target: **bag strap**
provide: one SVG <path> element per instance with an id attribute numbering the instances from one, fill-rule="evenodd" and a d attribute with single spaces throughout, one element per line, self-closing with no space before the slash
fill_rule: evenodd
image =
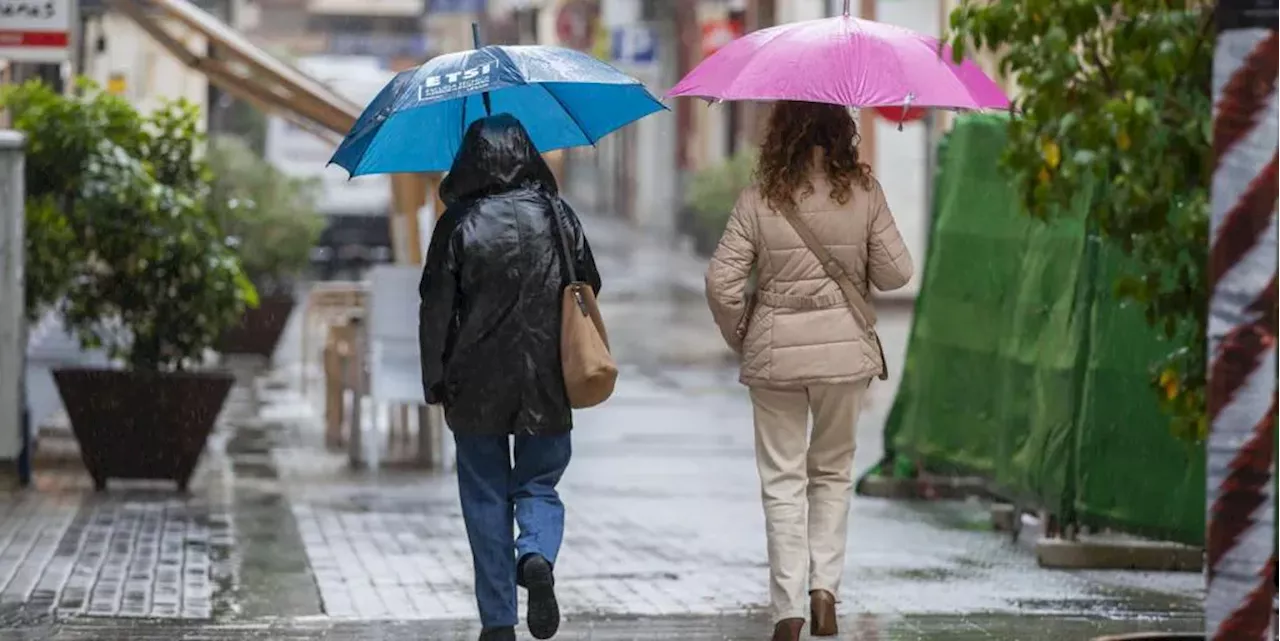
<path id="1" fill-rule="evenodd" d="M 551 215 L 553 231 L 557 236 L 562 260 L 568 272 L 570 283 L 575 283 L 580 281 L 577 271 L 577 265 L 573 255 L 567 232 L 563 227 L 561 218 L 564 213 L 562 201 L 558 194 L 552 193 L 545 194 L 551 205 Z"/>
<path id="2" fill-rule="evenodd" d="M 816 256 L 829 277 L 837 283 L 857 321 L 869 332 L 873 332 L 876 319 L 875 313 L 858 291 L 847 273 L 818 239 L 810 227 L 796 214 L 785 214 L 784 217 L 803 240 L 808 249 Z"/>

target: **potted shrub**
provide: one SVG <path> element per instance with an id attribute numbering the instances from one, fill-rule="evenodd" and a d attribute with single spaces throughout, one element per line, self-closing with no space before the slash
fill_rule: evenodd
<path id="1" fill-rule="evenodd" d="M 104 348 L 117 368 L 63 368 L 53 373 L 94 486 L 104 489 L 108 478 L 171 479 L 184 491 L 234 379 L 229 374 L 201 370 L 205 351 L 256 296 L 232 248 L 206 207 L 209 173 L 197 158 L 199 113 L 190 105 L 175 102 L 144 118 L 127 103 L 82 82 L 75 96 L 62 96 L 35 82 L 0 91 L 0 104 L 10 111 L 16 128 L 27 133 L 28 287 L 33 313 L 55 304 L 84 346 Z"/>
<path id="2" fill-rule="evenodd" d="M 693 212 L 693 234 L 695 250 L 704 255 L 710 255 L 715 249 L 733 207 L 741 191 L 750 185 L 755 164 L 755 154 L 740 153 L 725 161 L 696 172 L 687 192 L 685 205 Z"/>
<path id="3" fill-rule="evenodd" d="M 298 279 L 309 264 L 311 250 L 323 229 L 324 220 L 316 211 L 316 197 L 319 187 L 318 181 L 297 179 L 284 174 L 262 158 L 241 137 L 215 137 L 210 144 L 208 161 L 214 175 L 212 200 L 223 228 L 233 240 L 243 268 L 259 293 L 259 304 L 246 310 L 238 323 L 222 335 L 215 348 L 223 354 L 251 354 L 268 358 L 272 356 L 295 305 L 294 290 Z"/>

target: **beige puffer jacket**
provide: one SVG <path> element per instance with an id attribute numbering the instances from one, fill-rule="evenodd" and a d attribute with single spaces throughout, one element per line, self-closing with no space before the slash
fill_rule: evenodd
<path id="1" fill-rule="evenodd" d="M 706 273 L 707 296 L 714 317 L 727 343 L 742 356 L 740 381 L 749 386 L 772 388 L 799 388 L 813 385 L 846 383 L 870 378 L 880 372 L 881 358 L 875 345 L 851 313 L 836 282 L 832 280 L 787 220 L 764 200 L 755 186 L 741 193 Z M 799 214 L 845 270 L 865 297 L 868 292 L 868 280 L 883 292 L 903 287 L 913 275 L 913 265 L 878 181 L 868 191 L 855 186 L 849 202 L 842 206 L 830 198 L 830 186 L 822 172 L 813 172 L 814 193 L 798 202 Z M 756 304 L 743 341 L 736 336 L 739 322 L 746 310 L 745 291 L 752 266 L 758 266 Z"/>

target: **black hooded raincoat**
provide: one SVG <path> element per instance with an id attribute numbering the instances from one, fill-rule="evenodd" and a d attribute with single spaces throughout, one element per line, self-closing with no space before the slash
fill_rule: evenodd
<path id="1" fill-rule="evenodd" d="M 461 149 L 439 191 L 447 208 L 433 233 L 420 286 L 420 339 L 423 381 L 428 404 L 443 403 L 449 428 L 462 435 L 559 434 L 572 429 L 572 416 L 564 386 L 560 357 L 561 294 L 570 279 L 552 216 L 559 215 L 560 227 L 568 236 L 579 276 L 599 292 L 601 282 L 586 238 L 574 211 L 559 198 L 556 181 L 519 120 L 505 113 L 472 123 L 464 137 Z"/>

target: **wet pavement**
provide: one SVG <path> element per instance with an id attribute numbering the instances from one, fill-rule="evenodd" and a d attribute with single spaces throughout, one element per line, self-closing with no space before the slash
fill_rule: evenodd
<path id="1" fill-rule="evenodd" d="M 388 468 L 357 472 L 348 468 L 345 454 L 323 449 L 315 400 L 302 397 L 286 367 L 251 394 L 237 388 L 188 498 L 152 488 L 132 488 L 96 496 L 74 464 L 43 471 L 38 491 L 0 496 L 0 641 L 14 639 L 474 639 L 471 566 L 452 474 Z M 757 639 L 769 636 L 760 614 L 767 599 L 763 519 L 753 457 L 749 403 L 700 297 L 702 261 L 669 252 L 608 220 L 586 221 L 606 281 L 602 302 L 623 376 L 611 402 L 578 415 L 574 459 L 561 488 L 568 508 L 566 540 L 557 572 L 567 639 Z M 1038 568 L 1029 546 L 992 531 L 986 507 L 976 502 L 902 502 L 857 498 L 852 509 L 847 573 L 840 594 L 845 639 L 1024 639 L 1055 641 L 1137 630 L 1193 630 L 1200 626 L 1202 578 L 1195 574 L 1055 571 Z M 877 383 L 859 425 L 858 471 L 873 465 L 881 450 L 879 433 L 897 382 Z M 909 319 L 906 312 L 886 312 L 881 329 L 893 372 L 900 371 Z"/>
<path id="2" fill-rule="evenodd" d="M 295 640 L 354 641 L 474 641 L 479 629 L 467 622 L 356 622 L 306 621 L 191 625 L 158 624 L 143 622 L 124 622 L 108 625 L 88 625 L 75 623 L 23 631 L 0 631 L 0 641 L 291 641 Z M 1074 617 L 1035 620 L 1022 617 L 980 614 L 962 617 L 950 616 L 895 617 L 863 615 L 842 619 L 839 639 L 846 641 L 1079 641 L 1102 635 L 1132 631 L 1133 624 L 1094 618 Z M 757 616 L 725 615 L 710 617 L 684 616 L 568 619 L 556 639 L 603 641 L 678 639 L 690 641 L 761 640 L 767 638 L 768 622 Z M 1189 632 L 1197 629 L 1198 621 L 1178 620 L 1165 622 L 1160 629 L 1171 632 Z"/>

